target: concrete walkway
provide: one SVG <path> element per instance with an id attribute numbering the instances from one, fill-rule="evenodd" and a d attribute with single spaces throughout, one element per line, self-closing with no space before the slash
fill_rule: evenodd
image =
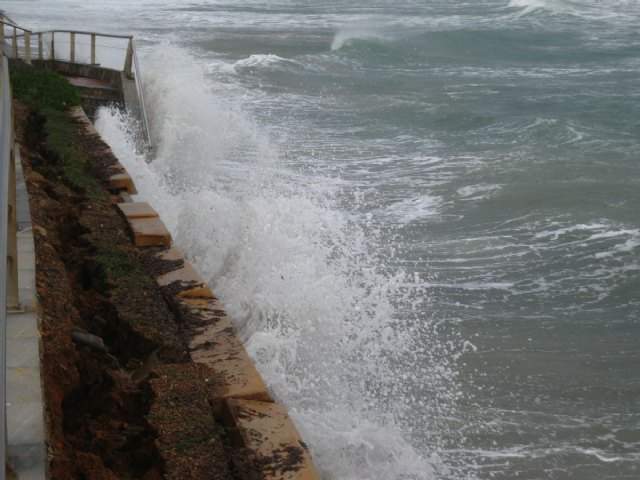
<path id="1" fill-rule="evenodd" d="M 6 391 L 7 407 L 8 450 L 10 461 L 20 480 L 45 480 L 46 450 L 44 440 L 44 422 L 42 388 L 40 370 L 40 336 L 38 326 L 38 314 L 35 278 L 35 253 L 27 191 L 23 175 L 18 145 L 16 145 L 17 238 L 20 303 L 23 311 L 7 314 L 7 380 Z"/>

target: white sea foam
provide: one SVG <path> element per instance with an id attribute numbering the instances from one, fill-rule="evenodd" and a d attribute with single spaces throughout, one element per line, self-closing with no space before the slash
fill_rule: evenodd
<path id="1" fill-rule="evenodd" d="M 458 195 L 459 195 L 466 200 L 472 200 L 474 201 L 490 197 L 498 191 L 502 186 L 498 184 L 476 184 L 458 188 L 457 191 Z"/>
<path id="2" fill-rule="evenodd" d="M 396 202 L 386 208 L 385 215 L 391 220 L 399 223 L 406 224 L 416 221 L 423 220 L 438 214 L 442 206 L 443 200 L 441 197 L 426 194 L 420 196 L 406 199 Z"/>
<path id="3" fill-rule="evenodd" d="M 398 323 L 391 300 L 402 302 L 401 288 L 405 277 L 403 272 L 381 275 L 375 266 L 377 245 L 364 232 L 355 214 L 336 210 L 329 195 L 292 182 L 296 177 L 284 171 L 276 149 L 242 107 L 242 96 L 222 99 L 195 61 L 181 49 L 167 44 L 150 52 L 145 61 L 145 81 L 153 138 L 158 139 L 152 163 L 135 154 L 129 139 L 127 118 L 111 110 L 101 109 L 97 127 L 125 166 L 134 175 L 141 197 L 151 201 L 162 214 L 176 240 L 216 290 L 238 328 L 248 350 L 275 395 L 289 408 L 326 479 L 428 479 L 444 471 L 436 451 L 427 454 L 411 445 L 415 423 L 407 420 L 412 414 L 421 416 L 419 431 L 429 428 L 428 412 L 454 409 L 456 395 L 454 362 L 459 352 L 434 344 L 436 337 L 424 331 L 429 322 L 417 325 Z M 430 385 L 428 399 L 404 394 L 420 385 Z"/>
<path id="4" fill-rule="evenodd" d="M 518 12 L 518 16 L 524 16 L 533 13 L 544 11 L 556 14 L 567 15 L 578 17 L 591 19 L 614 18 L 618 18 L 625 13 L 621 8 L 627 7 L 631 7 L 640 5 L 639 0 L 572 0 L 510 0 L 508 7 L 522 9 Z"/>
<path id="5" fill-rule="evenodd" d="M 233 64 L 234 71 L 242 71 L 256 69 L 267 68 L 282 64 L 297 64 L 293 60 L 286 59 L 274 54 L 254 54 L 246 58 L 238 61 Z"/>
<path id="6" fill-rule="evenodd" d="M 579 224 L 566 227 L 562 227 L 554 230 L 546 230 L 535 234 L 535 238 L 550 238 L 556 240 L 562 236 L 576 232 L 587 231 L 600 230 L 608 227 L 608 225 L 601 223 L 592 223 L 590 224 Z"/>

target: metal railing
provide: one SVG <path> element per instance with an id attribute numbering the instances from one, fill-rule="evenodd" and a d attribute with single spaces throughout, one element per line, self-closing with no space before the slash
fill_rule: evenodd
<path id="1" fill-rule="evenodd" d="M 15 58 L 19 57 L 19 38 L 23 40 L 23 50 L 24 54 L 23 58 L 27 64 L 31 64 L 31 31 L 21 27 L 5 17 L 4 14 L 0 13 L 0 43 L 4 48 L 6 44 L 10 45 L 10 51 L 5 51 L 5 54 Z M 10 35 L 11 43 L 7 42 L 7 37 L 5 34 L 5 27 L 9 27 L 10 32 L 12 29 L 12 35 Z M 19 35 L 18 31 L 22 32 Z"/>
<path id="2" fill-rule="evenodd" d="M 58 60 L 116 69 L 123 71 L 128 78 L 133 78 L 132 64 L 133 60 L 133 49 L 132 36 L 127 36 L 84 31 L 66 30 L 45 30 L 47 31 L 17 33 L 13 36 L 4 36 L 11 47 L 11 51 L 16 53 L 14 57 L 26 60 L 26 53 L 28 49 L 32 59 L 31 52 L 37 52 L 37 60 Z M 120 55 L 109 55 L 109 51 L 115 51 L 124 52 L 124 58 Z M 106 43 L 97 43 L 101 41 Z"/>
<path id="3" fill-rule="evenodd" d="M 148 121 L 143 94 L 140 69 L 135 43 L 132 36 L 128 36 L 76 30 L 52 30 L 33 32 L 19 26 L 0 11 L 0 43 L 3 47 L 5 54 L 11 58 L 19 58 L 30 64 L 34 60 L 55 60 L 106 68 L 122 71 L 126 79 L 135 81 L 138 95 L 140 115 L 147 142 L 151 147 Z M 6 34 L 5 29 L 10 31 Z"/>
<path id="4" fill-rule="evenodd" d="M 141 76 L 139 69 L 139 62 L 137 57 L 137 53 L 135 45 L 135 42 L 132 37 L 130 40 L 130 50 L 132 54 L 133 65 L 135 70 L 135 74 L 134 75 L 138 94 L 141 111 L 141 115 L 143 126 L 147 136 L 147 141 L 150 149 L 152 145 L 150 133 L 147 116 L 146 114 L 144 97 L 142 85 Z"/>

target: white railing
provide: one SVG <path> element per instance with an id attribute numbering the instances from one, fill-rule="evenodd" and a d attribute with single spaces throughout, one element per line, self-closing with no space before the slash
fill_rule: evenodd
<path id="1" fill-rule="evenodd" d="M 46 30 L 48 31 L 18 33 L 14 36 L 5 36 L 7 42 L 11 47 L 11 52 L 18 52 L 15 56 L 26 61 L 26 51 L 29 51 L 31 59 L 67 61 L 73 63 L 92 65 L 123 71 L 128 78 L 133 78 L 132 66 L 133 54 L 132 36 L 126 36 L 82 31 L 60 30 Z"/>
<path id="2" fill-rule="evenodd" d="M 131 37 L 130 44 L 130 48 L 134 70 L 134 75 L 141 113 L 141 117 L 149 149 L 151 149 L 152 145 L 146 111 L 141 76 L 139 68 L 139 62 L 137 57 L 137 53 L 135 45 L 135 41 Z"/>
<path id="3" fill-rule="evenodd" d="M 30 31 L 19 26 L 9 19 L 2 13 L 0 13 L 0 44 L 1 44 L 5 54 L 13 58 L 17 58 L 19 56 L 24 59 L 26 63 L 31 63 L 31 31 Z M 9 34 L 7 37 L 5 30 L 9 30 Z M 20 41 L 22 41 L 22 47 L 20 47 Z"/>
<path id="4" fill-rule="evenodd" d="M 138 97 L 141 120 L 147 142 L 151 147 L 148 122 L 144 101 L 139 63 L 134 40 L 132 36 L 127 36 L 84 31 L 66 30 L 50 30 L 38 32 L 33 32 L 17 25 L 0 11 L 0 40 L 6 55 L 12 58 L 19 58 L 30 64 L 34 60 L 53 60 L 94 66 L 121 71 L 127 79 L 135 81 Z"/>

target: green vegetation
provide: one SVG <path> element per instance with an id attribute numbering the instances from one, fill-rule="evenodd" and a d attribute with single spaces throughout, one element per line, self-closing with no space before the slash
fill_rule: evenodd
<path id="1" fill-rule="evenodd" d="M 47 148 L 57 160 L 55 166 L 58 174 L 64 177 L 68 185 L 74 190 L 85 192 L 90 196 L 105 195 L 100 185 L 87 169 L 86 158 L 81 149 L 76 128 L 66 112 L 47 107 L 39 111 L 45 121 L 44 127 Z"/>
<path id="2" fill-rule="evenodd" d="M 46 168 L 52 173 L 64 177 L 70 187 L 77 191 L 86 192 L 90 195 L 99 195 L 101 190 L 97 182 L 87 170 L 85 158 L 80 149 L 75 126 L 66 112 L 71 106 L 80 105 L 81 97 L 77 88 L 73 86 L 62 76 L 50 70 L 43 70 L 27 67 L 17 67 L 11 69 L 10 74 L 14 98 L 29 107 L 32 113 L 30 122 L 35 122 L 34 128 L 43 132 L 46 137 L 46 148 L 51 154 L 52 160 Z"/>
<path id="3" fill-rule="evenodd" d="M 10 75 L 14 98 L 37 110 L 42 110 L 48 108 L 64 111 L 72 106 L 76 106 L 81 104 L 81 97 L 77 89 L 73 86 L 62 76 L 52 71 L 24 67 L 26 68 L 11 68 Z"/>
<path id="4" fill-rule="evenodd" d="M 135 257 L 132 257 L 123 252 L 116 251 L 106 246 L 97 245 L 96 252 L 94 258 L 101 275 L 106 282 L 125 293 L 131 288 L 153 287 L 152 282 L 135 260 Z"/>

